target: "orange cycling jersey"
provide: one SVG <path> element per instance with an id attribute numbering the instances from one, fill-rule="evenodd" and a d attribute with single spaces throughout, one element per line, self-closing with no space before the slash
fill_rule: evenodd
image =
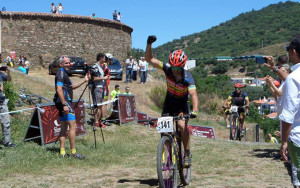
<path id="1" fill-rule="evenodd" d="M 188 100 L 188 91 L 192 89 L 196 89 L 195 84 L 195 82 L 190 72 L 186 70 L 183 70 L 183 74 L 181 79 L 177 82 L 176 82 L 170 65 L 166 63 L 160 62 L 159 68 L 163 70 L 166 76 L 167 86 L 167 90 L 166 101 L 181 102 L 187 102 Z"/>

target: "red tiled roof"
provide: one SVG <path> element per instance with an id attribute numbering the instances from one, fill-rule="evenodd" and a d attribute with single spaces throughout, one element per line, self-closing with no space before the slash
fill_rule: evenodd
<path id="1" fill-rule="evenodd" d="M 267 115 L 267 117 L 272 118 L 276 118 L 277 116 L 277 112 L 273 112 L 273 113 Z"/>

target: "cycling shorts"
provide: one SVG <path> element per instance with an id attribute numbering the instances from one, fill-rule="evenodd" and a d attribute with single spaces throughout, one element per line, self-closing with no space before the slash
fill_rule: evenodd
<path id="1" fill-rule="evenodd" d="M 188 102 L 183 102 L 177 103 L 166 101 L 165 102 L 163 108 L 162 116 L 177 116 L 181 113 L 188 114 L 189 112 L 189 107 Z"/>
<path id="2" fill-rule="evenodd" d="M 246 114 L 245 108 L 243 106 L 239 106 L 238 109 L 238 113 L 244 115 Z"/>
<path id="3" fill-rule="evenodd" d="M 64 113 L 63 107 L 62 103 L 58 102 L 57 104 L 56 102 L 56 108 L 58 109 L 59 113 L 59 117 L 60 121 L 74 121 L 76 120 L 75 116 L 75 112 L 73 108 L 72 103 L 71 101 L 66 101 L 66 103 L 69 109 L 69 113 L 67 114 Z"/>
<path id="4" fill-rule="evenodd" d="M 227 115 L 231 114 L 231 113 L 230 109 L 225 109 L 224 111 L 225 115 Z"/>

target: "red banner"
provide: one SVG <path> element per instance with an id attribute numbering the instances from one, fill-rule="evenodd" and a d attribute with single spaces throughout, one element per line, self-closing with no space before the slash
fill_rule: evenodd
<path id="1" fill-rule="evenodd" d="M 27 130 L 24 141 L 37 140 L 38 138 L 40 144 L 43 145 L 49 144 L 57 141 L 59 135 L 61 131 L 61 123 L 59 119 L 59 113 L 53 103 L 49 103 L 45 104 L 37 104 L 38 107 L 44 110 L 44 113 L 40 110 L 35 110 L 33 113 L 30 124 Z M 86 135 L 87 131 L 85 124 L 85 111 L 84 102 L 81 100 L 75 109 L 76 102 L 74 101 L 72 105 L 75 110 L 76 124 L 77 125 L 76 130 L 76 136 Z M 68 134 L 68 129 L 67 132 Z"/>
<path id="2" fill-rule="evenodd" d="M 119 97 L 119 106 L 120 120 L 120 124 L 121 124 L 129 122 L 137 121 L 138 119 L 137 111 L 136 109 L 135 96 L 133 95 L 129 95 L 121 94 L 117 97 Z"/>
<path id="3" fill-rule="evenodd" d="M 40 113 L 41 121 L 41 126 L 43 134 L 43 140 L 44 144 L 48 144 L 56 141 L 60 133 L 61 127 L 61 123 L 58 116 L 58 111 L 54 105 L 42 107 L 40 107 L 46 111 L 44 113 Z M 78 102 L 73 102 L 73 107 L 75 110 L 76 124 L 77 125 L 76 130 L 76 136 L 84 135 L 86 134 L 85 123 L 85 110 L 84 105 L 82 101 L 80 101 L 75 109 L 75 105 Z"/>
<path id="4" fill-rule="evenodd" d="M 138 117 L 138 121 L 143 120 L 147 120 L 148 119 L 148 115 L 146 113 L 138 112 L 137 113 Z M 150 124 L 147 122 L 140 122 L 140 124 L 146 125 Z"/>
<path id="5" fill-rule="evenodd" d="M 211 127 L 200 126 L 188 125 L 188 129 L 190 134 L 194 136 L 209 138 L 215 139 L 216 138 L 214 133 L 214 129 Z"/>

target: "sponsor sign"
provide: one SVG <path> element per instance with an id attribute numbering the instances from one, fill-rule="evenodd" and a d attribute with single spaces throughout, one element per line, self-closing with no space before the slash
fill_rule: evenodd
<path id="1" fill-rule="evenodd" d="M 215 139 L 216 138 L 215 136 L 214 129 L 212 127 L 200 126 L 190 125 L 189 123 L 188 128 L 189 132 L 191 135 L 200 137 L 209 138 Z"/>
<path id="2" fill-rule="evenodd" d="M 15 51 L 11 51 L 10 54 L 10 58 L 14 60 L 15 58 L 16 52 Z"/>
<path id="3" fill-rule="evenodd" d="M 135 96 L 133 95 L 120 94 L 118 97 L 119 97 L 119 118 L 120 124 L 136 121 L 138 120 L 138 114 L 136 109 Z"/>
<path id="4" fill-rule="evenodd" d="M 57 141 L 61 131 L 61 123 L 59 119 L 59 113 L 53 103 L 47 103 L 43 104 L 37 104 L 38 107 L 44 109 L 44 113 L 36 109 L 33 113 L 30 124 L 27 130 L 24 141 L 37 140 L 42 145 L 46 145 Z M 76 121 L 76 136 L 81 136 L 87 134 L 87 131 L 85 115 L 84 101 L 79 102 L 76 108 L 75 107 L 77 101 L 74 101 L 72 105 L 75 111 Z M 68 136 L 68 128 L 66 134 Z"/>
<path id="5" fill-rule="evenodd" d="M 147 120 L 148 119 L 148 115 L 146 113 L 138 112 L 137 113 L 138 117 L 138 121 L 143 120 Z M 150 123 L 146 122 L 139 122 L 139 124 L 147 125 Z"/>

